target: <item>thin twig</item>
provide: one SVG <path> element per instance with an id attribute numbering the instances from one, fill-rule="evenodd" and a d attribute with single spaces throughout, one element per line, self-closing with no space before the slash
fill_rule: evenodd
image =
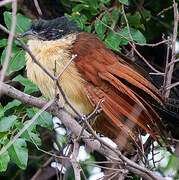
<path id="1" fill-rule="evenodd" d="M 108 15 L 112 21 L 113 22 L 115 22 L 114 19 L 110 13 L 110 10 L 103 4 L 105 3 L 101 3 L 101 4 L 105 11 Z"/>
<path id="2" fill-rule="evenodd" d="M 164 179 L 160 177 L 156 174 L 152 174 L 148 171 L 149 170 L 145 168 L 137 165 L 137 166 L 133 164 L 134 162 L 130 160 L 128 162 L 128 159 L 123 155 L 122 154 L 120 151 L 114 148 L 110 145 L 108 144 L 100 138 L 96 134 L 90 125 L 87 120 L 84 120 L 85 123 L 88 128 L 94 137 L 105 146 L 107 147 L 118 155 L 121 160 L 127 163 L 130 161 L 131 164 L 129 164 L 133 166 L 131 167 L 137 169 L 139 168 L 140 170 L 141 168 L 145 171 L 142 172 L 145 172 L 150 178 L 151 179 L 153 178 L 155 180 L 159 180 L 159 179 L 163 180 Z M 107 156 L 111 159 L 116 163 L 116 161 L 118 161 L 117 159 L 111 156 L 109 156 L 111 157 Z"/>
<path id="3" fill-rule="evenodd" d="M 56 168 L 56 176 L 57 178 L 55 179 L 60 180 L 58 170 L 58 163 L 57 158 L 55 158 L 56 166 L 55 170 Z"/>
<path id="4" fill-rule="evenodd" d="M 158 16 L 169 10 L 173 8 L 173 6 L 169 6 L 169 7 L 164 9 L 160 12 L 156 15 Z"/>
<path id="5" fill-rule="evenodd" d="M 8 67 L 9 60 L 11 55 L 12 44 L 14 36 L 16 24 L 16 20 L 17 6 L 17 2 L 18 1 L 14 0 L 12 2 L 12 19 L 11 28 L 8 39 L 8 47 L 7 47 L 5 59 L 1 73 L 0 80 L 0 82 L 4 82 L 3 81 L 5 77 L 5 74 Z"/>
<path id="6" fill-rule="evenodd" d="M 34 145 L 36 146 L 37 150 L 42 152 L 55 158 L 62 159 L 66 159 L 70 160 L 70 158 L 65 156 L 59 156 L 54 153 L 48 152 L 38 147 L 38 146 L 35 142 L 33 138 L 30 136 L 31 139 Z"/>
<path id="7" fill-rule="evenodd" d="M 104 102 L 104 100 L 99 100 L 99 101 L 96 106 L 95 108 L 89 115 L 81 117 L 83 121 L 84 119 L 88 120 L 91 119 L 97 116 L 97 114 L 99 114 L 102 110 L 100 106 L 102 105 L 100 104 Z M 82 129 L 79 136 L 77 138 L 78 141 L 81 137 L 81 135 L 82 135 L 85 128 L 86 127 L 85 124 L 83 124 Z"/>
<path id="8" fill-rule="evenodd" d="M 163 73 L 161 72 L 156 69 L 142 56 L 133 45 L 130 41 L 130 40 L 125 37 L 121 35 L 117 32 L 115 32 L 112 28 L 101 21 L 100 19 L 96 18 L 99 22 L 100 20 L 100 24 L 101 23 L 109 29 L 115 34 L 127 40 L 131 46 L 138 55 L 139 57 L 143 59 L 143 60 L 153 71 L 159 73 Z"/>
<path id="9" fill-rule="evenodd" d="M 166 90 L 170 90 L 170 89 L 179 85 L 179 82 L 178 82 L 171 84 L 171 85 L 166 87 Z"/>
<path id="10" fill-rule="evenodd" d="M 72 161 L 71 162 L 74 170 L 75 180 L 81 180 L 80 172 L 81 170 L 79 169 L 81 169 L 77 161 L 77 159 L 79 151 L 79 147 L 80 147 L 78 142 L 75 138 L 73 142 L 74 142 L 74 144 L 72 156 Z"/>
<path id="11" fill-rule="evenodd" d="M 179 58 L 175 60 L 174 61 L 169 63 L 168 66 L 170 66 L 178 62 L 179 62 Z"/>
<path id="12" fill-rule="evenodd" d="M 169 67 L 168 63 L 169 65 L 169 57 L 170 47 L 170 43 L 168 40 L 167 47 L 166 61 L 165 65 L 166 63 L 165 67 L 165 71 L 163 84 L 162 89 L 162 94 L 165 95 L 166 89 L 167 78 Z"/>
<path id="13" fill-rule="evenodd" d="M 5 0 L 1 2 L 0 3 L 0 7 L 3 6 L 8 5 L 6 4 L 13 3 L 11 2 L 15 0 L 13 0 Z"/>
<path id="14" fill-rule="evenodd" d="M 156 43 L 151 44 L 147 43 L 148 44 L 142 44 L 135 42 L 136 45 L 143 46 L 147 46 L 152 47 L 159 46 L 160 45 L 168 42 L 168 40 L 164 40 Z"/>
<path id="15" fill-rule="evenodd" d="M 99 100 L 95 108 L 90 114 L 85 117 L 83 117 L 87 120 L 94 118 L 94 117 L 102 111 L 101 106 L 101 104 L 105 101 L 102 99 L 100 100 Z"/>
<path id="16" fill-rule="evenodd" d="M 72 56 L 68 63 L 67 63 L 63 69 L 60 73 L 56 78 L 58 81 L 59 79 L 62 75 L 64 72 L 69 66 L 72 62 L 77 56 L 76 53 L 74 56 L 72 53 Z"/>
<path id="17" fill-rule="evenodd" d="M 176 43 L 177 36 L 178 24 L 179 17 L 178 8 L 178 3 L 175 2 L 175 0 L 173 0 L 174 16 L 174 25 L 173 32 L 172 47 L 172 55 L 171 62 L 172 64 L 169 67 L 168 73 L 166 74 L 167 78 L 166 83 L 166 87 L 170 87 L 173 73 L 174 67 L 174 63 L 172 63 L 173 62 L 175 61 L 176 55 L 176 49 L 175 51 Z M 170 93 L 170 89 L 172 88 L 170 88 L 166 90 L 164 95 L 166 96 L 164 97 L 169 97 Z"/>
<path id="18" fill-rule="evenodd" d="M 74 107 L 72 103 L 70 101 L 66 95 L 64 91 L 60 85 L 58 81 L 57 84 L 57 86 L 65 101 L 73 111 L 73 112 L 77 113 L 75 114 L 79 116 L 77 117 L 81 117 L 79 118 L 83 117 L 83 114 L 82 114 L 78 111 L 76 107 Z"/>
<path id="19" fill-rule="evenodd" d="M 34 0 L 34 3 L 38 13 L 41 18 L 42 16 L 42 12 L 39 5 L 38 0 Z"/>
<path id="20" fill-rule="evenodd" d="M 122 3 L 122 10 L 124 18 L 126 22 L 126 25 L 128 30 L 128 34 L 132 42 L 134 47 L 135 47 L 135 43 L 133 38 L 130 32 L 130 29 L 127 17 L 126 16 L 124 8 L 124 6 Z"/>

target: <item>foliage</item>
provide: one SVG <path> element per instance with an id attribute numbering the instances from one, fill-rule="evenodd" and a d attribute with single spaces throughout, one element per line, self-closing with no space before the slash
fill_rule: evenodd
<path id="1" fill-rule="evenodd" d="M 28 155 L 27 141 L 34 142 L 38 145 L 41 145 L 41 140 L 40 140 L 38 131 L 36 130 L 36 126 L 38 125 L 52 130 L 52 115 L 46 112 L 43 112 L 33 125 L 33 126 L 28 128 L 7 151 L 0 156 L 0 171 L 6 171 L 8 163 L 11 159 L 15 163 L 16 163 L 18 167 L 22 169 L 26 169 L 27 165 Z M 13 137 L 21 130 L 28 121 L 28 119 L 32 118 L 34 114 L 38 112 L 38 109 L 34 108 L 30 108 L 29 106 L 24 104 L 17 100 L 13 100 L 4 107 L 0 106 L 0 137 L 1 148 L 7 144 L 10 140 Z M 12 54 L 9 62 L 7 72 L 6 70 L 6 75 L 9 75 L 25 67 L 25 51 L 20 47 L 18 42 L 15 40 L 12 47 Z M 39 90 L 32 82 L 20 75 L 19 75 L 11 80 L 18 82 L 24 86 L 24 92 L 28 94 L 39 91 Z M 21 14 L 17 14 L 16 34 L 20 34 L 29 28 L 31 24 L 31 20 L 23 15 Z M 4 12 L 4 18 L 6 26 L 10 29 L 11 22 L 12 18 L 12 14 L 9 12 Z M 0 40 L 1 47 L 5 47 L 2 53 L 1 58 L 1 62 L 3 65 L 5 57 L 7 41 L 4 39 Z M 33 141 L 32 140 L 33 137 Z"/>
<path id="2" fill-rule="evenodd" d="M 154 17 L 164 8 L 169 6 L 173 3 L 166 0 L 164 4 L 159 1 L 153 1 L 145 8 L 137 9 L 135 4 L 139 4 L 139 0 L 118 0 L 114 2 L 111 0 L 64 0 L 63 3 L 67 13 L 65 15 L 71 19 L 76 21 L 77 25 L 83 30 L 89 32 L 97 34 L 100 39 L 110 48 L 119 51 L 123 45 L 127 45 L 131 39 L 128 32 L 127 24 L 125 18 L 122 14 L 121 4 L 125 5 L 126 16 L 130 27 L 130 32 L 134 41 L 141 44 L 160 38 L 162 30 L 168 35 L 173 24 L 173 16 L 171 15 L 172 11 L 167 11 L 157 19 L 165 24 L 165 28 L 161 28 L 160 24 L 154 21 Z M 0 172 L 6 172 L 9 161 L 13 161 L 17 166 L 23 170 L 27 168 L 28 158 L 28 153 L 31 149 L 27 145 L 35 142 L 38 146 L 42 145 L 41 139 L 37 127 L 40 126 L 52 130 L 53 128 L 52 117 L 48 112 L 43 112 L 33 125 L 26 130 L 9 149 L 0 156 Z M 17 100 L 13 100 L 2 106 L 0 103 L 0 148 L 3 148 L 24 126 L 37 112 L 39 110 L 26 105 Z M 12 47 L 12 52 L 6 73 L 8 77 L 16 72 L 19 74 L 13 78 L 12 81 L 20 83 L 24 88 L 24 92 L 30 94 L 40 91 L 32 82 L 18 73 L 21 70 L 25 67 L 25 52 L 17 41 L 14 39 Z M 32 22 L 30 19 L 19 13 L 17 15 L 16 34 L 20 34 L 29 28 Z M 7 43 L 7 39 L 0 39 L 0 48 L 4 48 L 1 57 L 1 64 L 4 64 Z M 9 30 L 10 29 L 12 18 L 12 14 L 6 11 L 4 14 L 4 21 Z M 158 167 L 159 171 L 164 171 L 171 166 L 172 158 L 175 158 L 171 155 L 168 156 L 170 160 L 165 167 Z M 91 169 L 84 167 L 89 177 Z M 105 24 L 120 34 L 118 35 L 104 25 Z M 70 9 L 64 5 L 70 5 L 74 8 Z M 62 147 L 63 145 L 62 140 L 59 140 L 59 143 Z M 176 173 L 173 177 L 178 175 Z M 73 175 L 71 178 L 68 179 L 73 179 Z M 10 8 L 8 5 L 8 11 Z"/>
<path id="3" fill-rule="evenodd" d="M 115 34 L 104 25 L 105 24 L 111 27 L 114 31 L 119 21 L 119 16 L 122 11 L 121 7 L 116 6 L 110 13 L 105 13 L 101 16 L 101 20 L 104 24 L 103 25 L 99 20 L 93 19 L 96 17 L 100 16 L 102 11 L 104 11 L 104 9 L 100 3 L 104 3 L 103 7 L 104 6 L 110 6 L 111 1 L 105 1 L 101 0 L 101 1 L 96 0 L 92 1 L 82 1 L 78 0 L 75 2 L 80 2 L 80 4 L 76 5 L 72 10 L 72 14 L 70 15 L 65 14 L 71 19 L 76 21 L 78 26 L 84 31 L 96 33 L 100 39 L 104 41 L 104 42 L 108 47 L 113 49 L 115 50 L 119 50 L 119 46 L 122 45 L 127 45 L 129 40 L 132 40 L 129 36 L 128 30 L 126 24 L 122 18 L 123 25 L 120 28 L 120 33 L 119 31 L 120 36 Z M 130 29 L 132 37 L 135 41 L 139 43 L 143 44 L 147 43 L 145 38 L 140 30 L 140 28 L 144 28 L 144 26 L 141 21 L 141 16 L 138 12 L 134 16 L 128 13 L 127 16 L 129 19 L 129 25 L 131 25 Z M 126 5 L 128 5 L 128 0 L 120 0 L 120 2 Z M 90 26 L 94 21 L 94 27 Z"/>

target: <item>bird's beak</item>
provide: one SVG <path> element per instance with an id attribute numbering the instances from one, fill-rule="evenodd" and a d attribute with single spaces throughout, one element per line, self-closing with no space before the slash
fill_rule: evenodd
<path id="1" fill-rule="evenodd" d="M 20 35 L 20 38 L 24 38 L 33 39 L 35 38 L 35 35 L 32 29 L 30 29 L 26 31 Z"/>

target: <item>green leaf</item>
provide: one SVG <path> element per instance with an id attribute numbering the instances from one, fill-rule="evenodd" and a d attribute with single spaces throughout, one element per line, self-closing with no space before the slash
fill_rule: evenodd
<path id="1" fill-rule="evenodd" d="M 23 86 L 25 86 L 24 92 L 28 94 L 30 94 L 34 92 L 39 91 L 38 87 L 34 84 L 28 79 L 23 77 L 24 76 L 19 75 L 15 77 L 12 81 L 16 81 L 20 82 Z"/>
<path id="2" fill-rule="evenodd" d="M 1 39 L 0 42 L 0 48 L 3 47 L 7 46 L 7 39 Z"/>
<path id="3" fill-rule="evenodd" d="M 35 124 L 36 124 L 43 127 L 48 128 L 50 130 L 54 129 L 53 128 L 52 119 L 52 115 L 49 113 L 44 111 L 44 113 L 43 111 L 37 119 L 36 118 Z M 34 109 L 27 109 L 27 113 L 29 118 L 31 118 L 40 110 L 36 108 L 32 108 Z"/>
<path id="4" fill-rule="evenodd" d="M 94 28 L 95 26 L 95 30 L 101 40 L 103 40 L 105 35 L 104 32 L 105 34 L 106 28 L 102 23 L 97 20 L 96 22 L 95 20 Z"/>
<path id="5" fill-rule="evenodd" d="M 17 71 L 21 69 L 25 66 L 25 51 L 20 48 L 16 47 L 13 46 L 12 49 L 11 54 L 11 58 L 9 60 L 8 69 L 7 67 L 6 75 L 10 75 L 13 72 Z M 6 53 L 6 48 L 5 48 L 2 54 L 1 59 L 1 63 L 4 64 Z"/>
<path id="6" fill-rule="evenodd" d="M 99 0 L 77 0 L 78 1 L 76 2 L 81 2 L 83 4 L 88 5 L 88 7 L 98 8 L 97 7 L 99 6 L 98 1 Z M 73 1 L 77 1 L 75 0 L 73 0 Z"/>
<path id="7" fill-rule="evenodd" d="M 112 17 L 112 18 L 111 17 L 110 18 L 108 14 L 104 14 L 103 19 L 102 17 L 102 22 L 108 25 L 112 25 L 112 23 L 114 28 L 114 26 L 117 22 L 119 18 L 119 15 L 120 9 L 116 8 L 110 13 Z M 113 19 L 113 20 L 111 19 L 114 18 Z M 114 23 L 113 21 L 114 20 Z"/>
<path id="8" fill-rule="evenodd" d="M 20 34 L 27 30 L 28 29 L 29 29 L 32 22 L 31 19 L 30 19 L 26 17 L 21 14 L 18 13 L 17 15 L 17 19 L 15 33 L 19 33 Z M 4 19 L 5 23 L 9 30 L 10 30 L 12 18 L 12 13 L 10 12 L 5 11 L 3 15 L 4 15 Z"/>
<path id="9" fill-rule="evenodd" d="M 8 9 L 6 10 L 10 10 L 8 11 L 12 10 L 12 3 L 8 3 L 10 4 L 6 4 L 5 7 Z"/>
<path id="10" fill-rule="evenodd" d="M 89 7 L 90 6 L 94 8 L 98 8 L 99 7 L 99 3 L 98 0 L 88 0 Z"/>
<path id="11" fill-rule="evenodd" d="M 16 116 L 14 115 L 6 117 L 5 117 L 0 120 L 0 132 L 3 132 L 9 130 L 9 129 L 14 123 L 16 119 Z"/>
<path id="12" fill-rule="evenodd" d="M 128 0 L 120 0 L 118 1 L 122 3 L 122 4 L 129 5 Z"/>
<path id="13" fill-rule="evenodd" d="M 87 8 L 86 5 L 82 4 L 79 4 L 75 6 L 72 10 L 74 12 L 80 12 L 82 10 Z"/>
<path id="14" fill-rule="evenodd" d="M 85 31 L 90 33 L 91 31 L 91 26 L 89 25 L 90 26 L 85 26 L 84 28 L 84 32 Z"/>
<path id="15" fill-rule="evenodd" d="M 111 13 L 111 14 L 113 18 L 115 23 L 117 23 L 118 19 L 119 19 L 119 15 L 120 9 L 119 8 L 115 8 Z"/>
<path id="16" fill-rule="evenodd" d="M 78 27 L 82 30 L 84 30 L 85 26 L 86 18 L 84 15 L 75 14 L 71 14 L 73 15 L 71 16 L 67 14 L 64 15 L 68 17 L 66 18 L 70 18 L 68 19 L 75 21 Z"/>
<path id="17" fill-rule="evenodd" d="M 119 46 L 121 42 L 121 40 L 120 36 L 119 36 L 115 34 L 111 31 L 110 30 L 107 36 L 107 37 L 104 42 L 109 48 L 119 51 Z"/>
<path id="18" fill-rule="evenodd" d="M 6 142 L 4 142 L 7 138 L 8 134 L 9 136 L 9 131 L 4 131 L 6 132 L 0 132 L 0 144 L 4 144 Z"/>
<path id="19" fill-rule="evenodd" d="M 142 12 L 143 18 L 146 20 L 144 21 L 149 21 L 152 17 L 152 16 L 151 12 L 145 9 L 144 8 Z"/>
<path id="20" fill-rule="evenodd" d="M 111 16 L 110 18 L 108 14 L 105 14 L 102 19 L 102 22 L 107 25 L 110 25 L 112 29 L 113 28 L 114 28 L 117 22 L 118 22 L 120 9 L 116 8 L 111 12 L 112 19 Z M 103 25 L 105 28 L 107 27 Z"/>
<path id="21" fill-rule="evenodd" d="M 1 119 L 4 115 L 5 110 L 4 109 L 2 105 L 0 103 L 0 117 Z"/>
<path id="22" fill-rule="evenodd" d="M 134 40 L 135 41 L 141 44 L 145 44 L 146 42 L 146 40 L 144 36 L 140 31 L 133 28 L 130 28 L 130 31 L 131 35 Z M 131 37 L 130 39 L 128 32 L 128 28 L 126 27 L 124 28 L 120 31 L 120 35 L 124 36 L 126 38 L 130 41 L 131 41 Z M 121 43 L 122 44 L 127 45 L 128 43 L 128 41 L 126 39 L 122 38 Z"/>
<path id="23" fill-rule="evenodd" d="M 32 142 L 34 141 L 36 145 L 41 146 L 42 144 L 41 140 L 39 136 L 39 134 L 31 132 L 30 133 L 28 129 L 28 132 L 29 138 L 30 136 L 31 138 L 30 138 L 31 142 Z M 33 140 L 33 141 L 31 139 L 32 137 Z"/>
<path id="24" fill-rule="evenodd" d="M 37 130 L 36 132 L 36 125 L 34 122 L 21 136 L 21 138 L 25 139 L 25 140 L 33 143 L 32 139 L 34 140 L 35 144 L 37 144 L 39 147 L 41 144 L 41 139 L 39 138 L 39 134 Z M 20 132 L 20 130 L 30 121 L 26 121 L 24 124 L 20 122 L 16 123 L 16 126 Z"/>
<path id="25" fill-rule="evenodd" d="M 8 162 L 9 164 L 10 158 L 8 152 L 9 151 L 5 151 L 4 153 L 0 155 L 0 172 L 3 172 L 7 170 Z"/>
<path id="26" fill-rule="evenodd" d="M 135 15 L 131 15 L 130 13 L 127 13 L 126 16 L 128 20 L 128 21 L 130 28 L 132 26 L 136 27 L 140 27 L 141 25 L 141 16 L 139 12 L 136 12 Z M 122 17 L 122 21 L 125 25 L 126 23 L 124 16 Z"/>
<path id="27" fill-rule="evenodd" d="M 27 145 L 24 139 L 20 138 L 18 139 L 12 144 L 8 150 L 9 155 L 11 160 L 15 163 L 16 163 L 18 167 L 24 170 L 26 169 L 27 165 L 28 156 L 28 152 Z"/>
<path id="28" fill-rule="evenodd" d="M 22 104 L 21 102 L 15 99 L 16 100 L 14 100 L 10 102 L 4 107 L 4 111 L 6 111 L 14 107 L 16 107 Z"/>

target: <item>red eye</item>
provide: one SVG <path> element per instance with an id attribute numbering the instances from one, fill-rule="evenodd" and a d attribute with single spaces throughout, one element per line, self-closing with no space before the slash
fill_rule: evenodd
<path id="1" fill-rule="evenodd" d="M 47 37 L 49 39 L 53 39 L 54 38 L 54 34 L 48 34 Z"/>

